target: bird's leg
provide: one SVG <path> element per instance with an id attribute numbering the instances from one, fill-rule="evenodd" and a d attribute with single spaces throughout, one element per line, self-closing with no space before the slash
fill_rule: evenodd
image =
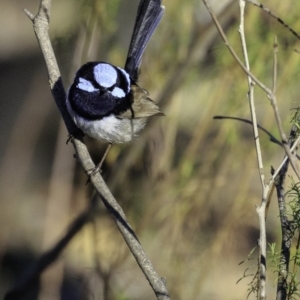
<path id="1" fill-rule="evenodd" d="M 102 164 L 103 164 L 106 157 L 112 145 L 110 142 L 100 162 L 95 168 L 96 169 L 95 171 L 97 172 L 101 170 Z"/>
<path id="2" fill-rule="evenodd" d="M 104 161 L 112 145 L 110 142 L 99 164 L 94 168 L 86 171 L 86 173 L 92 172 L 91 173 L 87 175 L 90 177 L 94 175 L 98 172 L 101 171 L 101 168 Z"/>

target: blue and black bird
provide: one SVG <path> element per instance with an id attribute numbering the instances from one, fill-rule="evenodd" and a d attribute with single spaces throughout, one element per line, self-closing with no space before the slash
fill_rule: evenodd
<path id="1" fill-rule="evenodd" d="M 138 9 L 134 28 L 124 69 L 102 61 L 90 62 L 83 65 L 77 72 L 74 81 L 70 87 L 66 100 L 67 108 L 72 118 L 78 127 L 86 134 L 93 138 L 110 144 L 130 142 L 144 127 L 148 118 L 155 115 L 163 115 L 158 106 L 150 99 L 147 91 L 138 85 L 138 78 L 141 59 L 148 42 L 162 18 L 164 12 L 164 8 L 161 4 L 161 0 L 141 0 Z"/>

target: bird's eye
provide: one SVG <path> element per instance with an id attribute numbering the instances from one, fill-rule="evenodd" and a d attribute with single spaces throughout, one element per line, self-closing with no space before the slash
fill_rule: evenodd
<path id="1" fill-rule="evenodd" d="M 110 87 L 106 89 L 110 92 L 112 92 L 113 91 L 116 85 L 115 84 Z"/>
<path id="2" fill-rule="evenodd" d="M 114 97 L 121 98 L 125 97 L 126 95 L 123 89 L 120 88 L 115 85 L 112 85 L 114 86 L 108 88 L 104 88 L 100 89 L 101 90 L 103 89 L 103 92 L 106 92 L 107 91 L 113 95 Z"/>
<path id="3" fill-rule="evenodd" d="M 91 82 L 85 79 L 80 77 L 79 79 L 79 83 L 77 84 L 77 88 L 81 89 L 81 90 L 89 92 L 94 92 L 99 90 L 97 89 L 93 86 Z"/>

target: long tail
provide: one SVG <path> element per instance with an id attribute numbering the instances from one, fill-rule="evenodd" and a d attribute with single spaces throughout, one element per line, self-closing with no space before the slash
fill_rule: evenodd
<path id="1" fill-rule="evenodd" d="M 141 0 L 138 8 L 136 20 L 134 29 L 125 65 L 125 69 L 134 81 L 137 81 L 138 77 L 138 69 L 140 65 L 142 56 L 145 49 L 149 40 L 154 32 L 160 21 L 162 17 L 164 12 L 164 8 L 161 4 L 161 0 Z"/>

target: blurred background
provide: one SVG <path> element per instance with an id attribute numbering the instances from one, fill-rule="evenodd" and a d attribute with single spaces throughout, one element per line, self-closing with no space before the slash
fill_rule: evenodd
<path id="1" fill-rule="evenodd" d="M 256 245 L 259 236 L 258 219 L 255 208 L 262 199 L 251 126 L 231 120 L 213 120 L 214 115 L 224 115 L 250 119 L 247 99 L 247 79 L 225 48 L 201 0 L 163 0 L 166 12 L 143 57 L 139 84 L 149 91 L 152 99 L 158 102 L 166 117 L 153 117 L 139 138 L 130 144 L 113 146 L 105 162 L 102 175 L 126 214 L 140 241 L 158 273 L 165 278 L 172 299 L 245 299 L 249 292 L 251 276 L 237 282 L 252 265 L 246 274 L 255 273 L 256 253 L 251 261 L 239 265 Z M 23 12 L 23 7 L 36 14 L 39 0 L 1 0 L 0 7 L 0 139 L 0 202 L 0 298 L 4 296 L 20 276 L 64 235 L 70 223 L 88 206 L 92 195 L 92 188 L 85 184 L 87 177 L 74 158 L 72 144 L 66 145 L 67 134 L 49 90 L 46 68 L 29 20 Z M 39 282 L 19 299 L 116 299 L 155 299 L 155 295 L 141 272 L 104 206 L 98 217 L 83 228 L 68 245 L 61 255 L 43 274 Z M 50 31 L 65 87 L 69 86 L 77 69 L 86 61 L 102 60 L 123 68 L 134 23 L 138 0 L 59 0 L 52 3 Z M 290 131 L 293 109 L 298 106 L 299 90 L 299 42 L 292 34 L 275 20 L 258 8 L 248 4 L 246 8 L 246 35 L 252 72 L 268 86 L 272 85 L 273 43 L 275 34 L 279 42 L 277 98 L 286 133 Z M 211 2 L 232 45 L 241 57 L 241 49 L 238 33 L 239 11 L 237 1 L 224 0 Z M 276 13 L 296 31 L 300 32 L 300 3 L 292 1 L 269 0 L 261 2 Z M 273 112 L 266 96 L 256 87 L 255 98 L 259 124 L 266 128 L 278 138 Z M 270 167 L 279 165 L 283 156 L 283 150 L 262 133 L 261 140 L 267 179 L 270 175 Z M 267 221 L 269 243 L 280 243 L 280 227 L 275 197 Z M 106 146 L 85 136 L 85 140 L 95 162 L 100 160 Z M 268 293 L 272 297 L 276 290 L 275 276 L 270 262 Z"/>

